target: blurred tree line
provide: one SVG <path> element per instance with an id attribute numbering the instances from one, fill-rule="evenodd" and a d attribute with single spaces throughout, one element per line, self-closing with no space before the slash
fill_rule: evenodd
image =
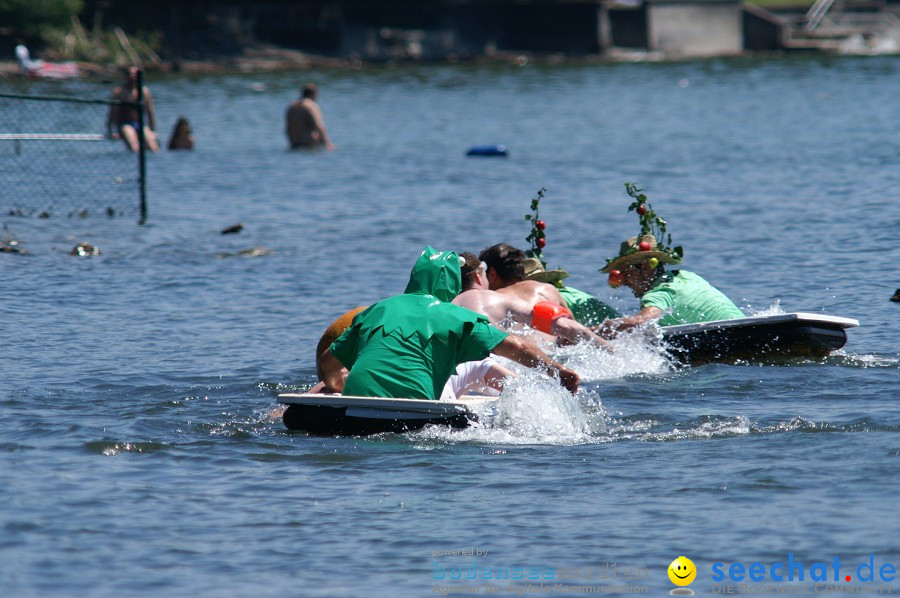
<path id="1" fill-rule="evenodd" d="M 8 29 L 19 35 L 29 37 L 41 37 L 47 28 L 63 28 L 69 25 L 73 16 L 77 16 L 84 9 L 83 0 L 0 0 L 0 22 Z"/>
<path id="2" fill-rule="evenodd" d="M 161 44 L 161 35 L 156 29 L 137 29 L 126 33 L 116 22 L 119 17 L 139 15 L 142 8 L 166 1 L 149 3 L 138 0 L 0 0 L 0 21 L 2 32 L 15 38 L 22 38 L 41 52 L 44 57 L 53 60 L 69 60 L 126 65 L 160 61 L 156 54 Z"/>

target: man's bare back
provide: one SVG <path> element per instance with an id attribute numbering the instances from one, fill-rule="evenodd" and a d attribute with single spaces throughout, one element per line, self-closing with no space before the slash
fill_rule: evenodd
<path id="1" fill-rule="evenodd" d="M 533 305 L 511 294 L 498 291 L 475 289 L 470 289 L 459 294 L 452 302 L 457 305 L 485 315 L 490 320 L 492 324 L 496 324 L 508 318 L 515 323 L 528 326 L 532 325 Z M 579 342 L 585 340 L 591 341 L 600 346 L 607 345 L 602 339 L 570 317 L 564 317 L 554 320 L 550 334 L 529 328 L 529 334 L 534 335 L 548 342 L 554 342 L 556 336 L 560 336 L 571 342 Z M 541 298 L 536 301 L 552 301 L 552 299 Z M 558 305 L 566 306 L 564 302 Z"/>
<path id="2" fill-rule="evenodd" d="M 556 288 L 552 284 L 529 280 L 522 280 L 497 289 L 497 292 L 517 298 L 527 303 L 532 306 L 541 301 L 549 301 L 562 306 L 566 306 L 565 300 Z"/>
<path id="3" fill-rule="evenodd" d="M 317 87 L 312 83 L 306 83 L 302 90 L 302 97 L 291 104 L 286 113 L 286 133 L 292 148 L 312 148 L 323 147 L 330 150 L 334 148 L 325 127 L 321 111 L 316 102 L 318 95 Z"/>
<path id="4" fill-rule="evenodd" d="M 321 112 L 315 102 L 307 98 L 293 102 L 288 109 L 286 117 L 287 125 L 287 134 L 292 147 L 318 147 L 324 145 L 321 132 L 323 128 Z"/>
<path id="5" fill-rule="evenodd" d="M 484 315 L 494 324 L 500 322 L 508 317 L 519 323 L 530 323 L 531 319 L 532 305 L 514 296 L 490 290 L 470 289 L 461 293 L 454 298 L 452 303 Z"/>
<path id="6" fill-rule="evenodd" d="M 509 332 L 523 333 L 526 331 L 533 342 L 540 340 L 547 345 L 555 344 L 556 337 L 530 328 L 532 317 L 532 306 L 516 297 L 485 289 L 471 289 L 462 292 L 453 299 L 452 303 L 479 313 L 487 317 L 493 325 L 497 325 L 502 322 L 511 320 L 514 326 L 502 326 Z"/>

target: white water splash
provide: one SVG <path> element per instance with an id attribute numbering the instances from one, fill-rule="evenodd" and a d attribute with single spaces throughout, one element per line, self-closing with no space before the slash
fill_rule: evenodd
<path id="1" fill-rule="evenodd" d="M 498 401 L 487 406 L 479 414 L 479 423 L 464 430 L 449 430 L 433 427 L 415 434 L 422 438 L 507 444 L 576 444 L 606 442 L 616 439 L 608 433 L 608 426 L 612 420 L 602 401 L 603 386 L 590 383 L 638 374 L 661 374 L 673 371 L 677 367 L 662 347 L 660 330 L 655 325 L 620 335 L 612 344 L 611 349 L 602 349 L 588 343 L 553 349 L 552 357 L 578 372 L 583 382 L 577 396 L 573 396 L 556 381 L 502 358 L 504 365 L 517 373 L 519 377 L 509 380 Z"/>
<path id="2" fill-rule="evenodd" d="M 669 430 L 652 430 L 658 423 L 654 421 L 637 421 L 618 426 L 611 427 L 610 434 L 617 440 L 634 440 L 656 442 L 718 438 L 748 435 L 753 432 L 753 426 L 750 420 L 744 416 L 733 416 L 735 417 L 718 418 L 702 421 L 690 422 L 680 427 L 676 426 Z"/>
<path id="3" fill-rule="evenodd" d="M 872 368 L 900 368 L 900 358 L 891 356 L 866 354 L 859 355 L 845 352 L 845 350 L 841 349 L 824 358 L 824 363 L 828 364 L 865 369 Z"/>
<path id="4" fill-rule="evenodd" d="M 534 371 L 525 370 L 518 377 L 510 380 L 498 400 L 475 409 L 480 421 L 463 430 L 450 430 L 439 427 L 431 427 L 414 434 L 418 438 L 514 445 L 538 444 L 565 445 L 591 443 L 605 440 L 607 414 L 597 398 L 585 391 L 579 391 L 578 396 L 573 396 L 555 381 Z"/>
<path id="5" fill-rule="evenodd" d="M 585 342 L 562 350 L 557 355 L 565 364 L 578 372 L 584 382 L 591 382 L 615 379 L 636 374 L 661 374 L 673 371 L 676 367 L 676 362 L 665 352 L 660 329 L 653 325 L 637 328 L 620 335 L 612 342 L 609 350 L 599 349 Z"/>
<path id="6" fill-rule="evenodd" d="M 745 310 L 750 317 L 761 316 L 766 316 L 779 315 L 787 313 L 780 305 L 780 300 L 776 300 L 771 306 L 760 310 L 754 310 L 750 308 Z"/>

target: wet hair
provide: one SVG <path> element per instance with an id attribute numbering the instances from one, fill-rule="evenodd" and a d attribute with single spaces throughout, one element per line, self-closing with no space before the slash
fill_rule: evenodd
<path id="1" fill-rule="evenodd" d="M 317 92 L 317 86 L 313 83 L 306 83 L 302 89 L 302 98 L 308 98 L 315 99 Z"/>
<path id="2" fill-rule="evenodd" d="M 505 281 L 517 281 L 524 280 L 525 276 L 523 263 L 526 256 L 523 251 L 504 243 L 500 243 L 483 250 L 479 256 L 481 261 L 485 262 L 488 268 L 493 268 L 499 277 Z"/>
<path id="3" fill-rule="evenodd" d="M 169 140 L 168 149 L 193 149 L 193 141 L 191 137 L 192 132 L 190 124 L 186 117 L 180 115 L 174 126 Z"/>
<path id="4" fill-rule="evenodd" d="M 481 262 L 475 254 L 468 252 L 463 252 L 458 255 L 465 260 L 461 267 L 462 285 L 463 289 L 465 290 L 470 289 L 474 281 L 478 269 L 479 269 Z"/>
<path id="5" fill-rule="evenodd" d="M 188 120 L 185 116 L 180 116 L 176 122 L 173 133 L 179 133 L 181 128 L 183 127 L 186 129 L 185 133 L 190 133 L 190 125 Z"/>

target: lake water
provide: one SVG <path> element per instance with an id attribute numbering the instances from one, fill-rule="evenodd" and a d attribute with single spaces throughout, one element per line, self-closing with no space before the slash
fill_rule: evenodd
<path id="1" fill-rule="evenodd" d="M 140 227 L 133 218 L 1 218 L 8 231 L 31 255 L 0 254 L 0 551 L 0 594 L 7 596 L 436 596 L 468 581 L 470 593 L 565 595 L 586 590 L 663 595 L 673 588 L 665 569 L 680 554 L 697 564 L 696 594 L 724 593 L 713 566 L 760 562 L 766 567 L 791 558 L 804 564 L 809 594 L 812 563 L 841 563 L 839 588 L 859 588 L 859 563 L 900 565 L 898 479 L 900 472 L 900 305 L 888 300 L 900 283 L 900 102 L 900 59 L 721 60 L 656 64 L 386 68 L 345 71 L 150 78 L 163 142 L 180 114 L 191 119 L 197 150 L 148 156 L 149 221 Z M 527 377 L 503 396 L 503 420 L 494 428 L 328 439 L 290 431 L 270 416 L 278 393 L 314 384 L 314 346 L 325 326 L 346 310 L 403 291 L 411 265 L 424 245 L 471 252 L 502 241 L 525 247 L 529 200 L 544 186 L 548 265 L 566 267 L 570 283 L 630 313 L 637 303 L 626 290 L 611 290 L 598 270 L 637 229 L 623 183 L 638 182 L 686 252 L 685 267 L 708 278 L 749 314 L 804 311 L 858 318 L 845 348 L 826 360 L 679 368 L 640 339 L 624 341 L 613 356 L 575 347 L 559 355 L 581 371 L 584 386 L 575 400 L 544 380 Z M 283 132 L 284 110 L 306 80 L 314 80 L 336 152 L 289 152 Z M 0 92 L 107 97 L 109 83 L 0 81 Z M 507 144 L 508 159 L 464 158 L 468 146 Z M 97 245 L 103 254 L 89 259 L 67 255 L 79 240 Z M 267 247 L 268 256 L 235 256 L 253 247 Z M 242 233 L 222 236 L 219 230 L 240 221 Z M 477 547 L 482 556 L 437 554 Z"/>

